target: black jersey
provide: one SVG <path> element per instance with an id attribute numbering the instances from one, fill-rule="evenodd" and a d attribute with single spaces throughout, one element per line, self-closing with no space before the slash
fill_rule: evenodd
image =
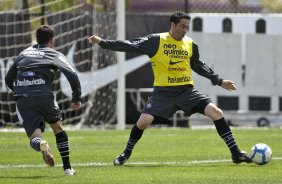
<path id="1" fill-rule="evenodd" d="M 76 102 L 80 101 L 81 92 L 81 88 L 79 80 L 77 75 L 75 71 L 71 65 L 67 61 L 66 57 L 61 53 L 51 48 L 46 45 L 41 45 L 37 44 L 28 48 L 21 52 L 14 63 L 9 70 L 6 76 L 5 81 L 9 88 L 12 89 L 14 97 L 25 96 L 40 96 L 53 95 L 52 84 L 56 72 L 61 72 L 65 75 L 69 82 L 73 92 L 72 97 L 72 101 Z"/>

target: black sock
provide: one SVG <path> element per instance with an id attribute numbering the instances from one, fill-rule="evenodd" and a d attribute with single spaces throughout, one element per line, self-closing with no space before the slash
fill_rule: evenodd
<path id="1" fill-rule="evenodd" d="M 134 126 L 131 131 L 129 139 L 127 143 L 126 149 L 124 151 L 126 155 L 130 156 L 133 149 L 135 145 L 139 140 L 141 138 L 144 131 L 144 130 L 138 128 L 137 125 L 134 125 Z"/>
<path id="2" fill-rule="evenodd" d="M 56 139 L 57 147 L 59 151 L 63 162 L 63 166 L 64 170 L 66 169 L 70 169 L 71 167 L 69 157 L 69 146 L 68 137 L 65 131 L 64 131 L 62 132 L 61 132 L 55 135 L 56 137 Z"/>
<path id="3" fill-rule="evenodd" d="M 30 140 L 30 145 L 33 149 L 37 151 L 41 151 L 40 148 L 40 142 L 43 140 L 39 137 L 35 137 Z"/>
<path id="4" fill-rule="evenodd" d="M 237 145 L 236 141 L 229 126 L 224 118 L 221 118 L 221 119 L 214 121 L 215 126 L 218 133 L 222 139 L 223 139 L 230 150 L 232 154 L 233 155 L 235 156 L 240 154 L 240 150 L 238 146 Z"/>

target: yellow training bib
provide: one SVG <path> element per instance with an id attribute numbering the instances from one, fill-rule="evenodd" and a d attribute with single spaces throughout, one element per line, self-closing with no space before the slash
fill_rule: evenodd
<path id="1" fill-rule="evenodd" d="M 190 66 L 190 59 L 192 55 L 192 39 L 185 36 L 180 42 L 171 37 L 169 33 L 160 33 L 160 42 L 158 50 L 156 54 L 151 58 L 150 57 L 150 62 L 152 67 L 155 79 L 154 80 L 154 86 L 175 86 L 191 84 L 193 85 L 192 74 L 192 70 Z"/>

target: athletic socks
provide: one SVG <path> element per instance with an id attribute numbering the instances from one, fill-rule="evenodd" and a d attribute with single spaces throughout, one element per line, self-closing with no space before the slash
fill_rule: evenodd
<path id="1" fill-rule="evenodd" d="M 128 156 L 130 156 L 133 149 L 136 144 L 142 136 L 142 135 L 144 131 L 144 130 L 138 128 L 137 125 L 134 125 L 134 126 L 131 131 L 129 139 L 127 143 L 126 150 L 125 148 L 124 153 Z"/>
<path id="2" fill-rule="evenodd" d="M 69 146 L 68 137 L 65 131 L 64 131 L 62 132 L 61 132 L 55 135 L 56 137 L 57 148 L 58 148 L 60 154 L 63 162 L 63 166 L 64 170 L 68 169 L 72 169 L 71 168 L 69 157 Z"/>
<path id="3" fill-rule="evenodd" d="M 63 166 L 64 170 L 69 169 L 71 169 L 71 167 L 69 159 L 69 148 L 68 137 L 65 131 L 55 134 L 56 138 L 57 147 L 59 151 L 63 162 Z M 39 137 L 34 137 L 34 138 L 30 140 L 30 145 L 33 149 L 37 151 L 41 151 L 40 148 L 40 142 L 43 140 Z"/>
<path id="4" fill-rule="evenodd" d="M 36 151 L 41 151 L 40 148 L 40 142 L 43 140 L 39 137 L 35 137 L 31 139 L 30 142 L 30 146 Z"/>
<path id="5" fill-rule="evenodd" d="M 224 118 L 221 118 L 221 119 L 214 121 L 215 126 L 218 133 L 222 139 L 223 139 L 230 150 L 232 155 L 235 156 L 239 155 L 240 154 L 240 150 L 238 146 L 237 145 L 236 141 L 229 126 Z"/>

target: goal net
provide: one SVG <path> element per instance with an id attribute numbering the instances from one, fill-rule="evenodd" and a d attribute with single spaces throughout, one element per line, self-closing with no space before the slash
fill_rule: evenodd
<path id="1" fill-rule="evenodd" d="M 63 116 L 63 123 L 75 125 L 79 127 L 83 125 L 87 125 L 95 127 L 103 126 L 108 126 L 116 123 L 116 92 L 117 82 L 113 75 L 116 71 L 116 57 L 114 52 L 101 49 L 97 46 L 93 46 L 88 43 L 87 38 L 94 33 L 108 39 L 115 39 L 116 35 L 116 1 L 112 0 L 75 0 L 71 1 L 63 0 L 54 0 L 34 1 L 22 1 L 22 4 L 10 3 L 12 1 L 5 1 L 1 3 L 3 6 L 0 12 L 0 112 L 0 125 L 20 125 L 16 113 L 16 106 L 11 92 L 6 85 L 4 79 L 9 68 L 13 63 L 18 55 L 22 50 L 35 43 L 35 39 L 34 34 L 37 27 L 42 24 L 48 24 L 55 30 L 55 49 L 63 53 L 74 67 L 77 71 L 82 87 L 82 108 L 77 110 L 70 109 L 71 89 L 67 80 L 63 75 L 57 75 L 53 85 L 57 100 Z"/>

